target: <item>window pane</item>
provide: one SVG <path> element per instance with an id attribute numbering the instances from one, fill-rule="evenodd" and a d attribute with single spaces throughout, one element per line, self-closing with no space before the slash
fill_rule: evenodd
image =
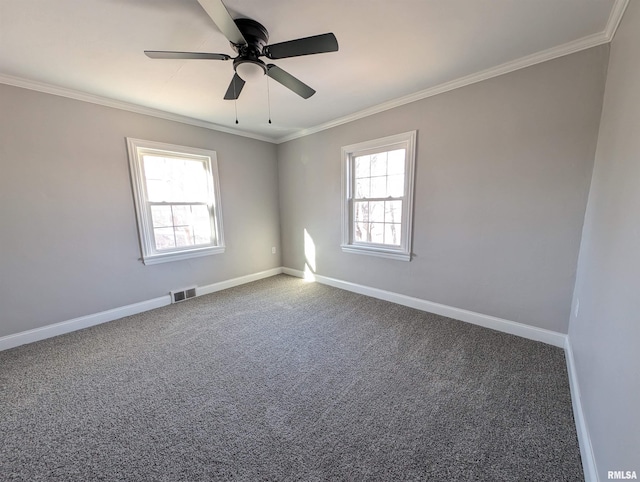
<path id="1" fill-rule="evenodd" d="M 167 167 L 165 158 L 163 157 L 148 155 L 144 155 L 143 158 L 145 177 L 148 179 L 166 179 L 167 175 L 166 171 L 166 167 Z"/>
<path id="2" fill-rule="evenodd" d="M 384 233 L 384 243 L 391 245 L 401 245 L 401 224 L 386 224 L 385 222 L 384 228 L 385 232 Z"/>
<path id="3" fill-rule="evenodd" d="M 369 219 L 369 203 L 365 201 L 365 202 L 354 202 L 355 219 L 357 222 L 368 221 Z"/>
<path id="4" fill-rule="evenodd" d="M 202 162 L 179 159 L 167 159 L 169 166 L 169 176 L 167 180 L 170 187 L 170 197 L 169 202 L 184 202 L 193 201 L 206 202 L 207 198 L 207 178 L 203 175 L 204 171 L 204 167 Z"/>
<path id="5" fill-rule="evenodd" d="M 388 151 L 388 168 L 387 172 L 389 175 L 400 174 L 404 174 L 405 158 L 405 149 L 398 149 L 400 150 Z"/>
<path id="6" fill-rule="evenodd" d="M 194 240 L 195 244 L 199 245 L 210 244 L 214 242 L 212 238 L 211 227 L 209 223 L 205 224 L 194 226 Z"/>
<path id="7" fill-rule="evenodd" d="M 204 164 L 198 161 L 180 160 L 182 164 L 179 174 L 179 178 L 176 182 L 179 187 L 178 190 L 183 201 L 207 202 L 208 179 Z"/>
<path id="8" fill-rule="evenodd" d="M 156 206 L 151 206 L 151 213 L 152 217 L 153 227 L 171 227 L 172 223 L 171 206 Z"/>
<path id="9" fill-rule="evenodd" d="M 360 156 L 355 158 L 355 178 L 365 178 L 370 176 L 370 156 Z"/>
<path id="10" fill-rule="evenodd" d="M 211 216 L 208 206 L 204 205 L 155 205 L 151 207 L 153 224 L 154 228 L 169 228 L 167 229 L 156 229 L 154 233 L 156 240 L 156 249 L 162 249 L 198 245 L 207 245 L 214 244 L 215 240 L 213 234 Z"/>
<path id="11" fill-rule="evenodd" d="M 176 226 L 184 226 L 192 224 L 191 206 L 187 205 L 172 205 L 173 217 L 173 224 Z"/>
<path id="12" fill-rule="evenodd" d="M 387 179 L 385 175 L 381 177 L 377 177 L 371 178 L 371 198 L 382 198 L 388 196 L 387 192 L 386 183 Z"/>
<path id="13" fill-rule="evenodd" d="M 370 156 L 371 158 L 371 176 L 381 176 L 386 175 L 387 170 L 386 153 L 379 153 Z"/>
<path id="14" fill-rule="evenodd" d="M 403 175 L 394 175 L 388 176 L 388 180 L 387 189 L 388 195 L 394 197 L 402 197 L 404 194 L 404 186 L 405 180 Z"/>
<path id="15" fill-rule="evenodd" d="M 167 182 L 168 176 L 166 159 L 163 157 L 144 155 L 143 158 L 143 164 L 146 181 L 148 200 L 152 202 L 162 202 L 169 199 L 169 186 Z"/>
<path id="16" fill-rule="evenodd" d="M 384 223 L 370 223 L 370 236 L 371 234 L 370 242 L 380 244 L 384 244 Z"/>
<path id="17" fill-rule="evenodd" d="M 193 232 L 196 244 L 209 244 L 215 241 L 212 236 L 211 227 L 211 218 L 209 214 L 209 208 L 206 206 L 200 205 L 198 206 L 192 206 L 193 222 Z"/>
<path id="18" fill-rule="evenodd" d="M 210 216 L 210 212 L 208 206 L 204 205 L 191 205 L 192 215 L 195 223 L 203 222 L 205 219 L 208 223 Z"/>
<path id="19" fill-rule="evenodd" d="M 363 222 L 357 222 L 354 226 L 354 231 L 353 235 L 354 237 L 354 241 L 359 242 L 366 242 L 370 240 L 369 229 L 370 224 Z"/>
<path id="20" fill-rule="evenodd" d="M 356 199 L 368 198 L 372 196 L 370 196 L 370 179 L 369 177 L 361 179 L 356 179 L 355 196 Z"/>
<path id="21" fill-rule="evenodd" d="M 189 226 L 184 226 L 182 227 L 176 227 L 175 232 L 176 246 L 179 247 L 187 246 L 191 246 L 195 245 L 192 233 L 192 228 Z"/>
<path id="22" fill-rule="evenodd" d="M 380 222 L 380 223 L 384 222 L 384 201 L 380 201 L 376 202 L 369 202 L 369 220 L 373 222 Z"/>
<path id="23" fill-rule="evenodd" d="M 175 241 L 173 228 L 155 228 L 154 230 L 155 246 L 157 250 L 163 250 L 173 248 L 175 247 Z"/>
<path id="24" fill-rule="evenodd" d="M 210 244 L 214 242 L 212 238 L 211 221 L 209 210 L 207 206 L 203 205 L 194 205 L 192 208 L 192 215 L 194 232 L 195 244 L 201 245 L 202 244 Z"/>
<path id="25" fill-rule="evenodd" d="M 147 196 L 149 201 L 154 202 L 163 202 L 164 199 L 168 199 L 169 196 L 168 185 L 164 180 L 156 179 L 147 179 Z"/>
<path id="26" fill-rule="evenodd" d="M 387 223 L 401 223 L 402 219 L 402 201 L 385 201 L 385 214 L 384 221 Z"/>
<path id="27" fill-rule="evenodd" d="M 196 160 L 188 160 L 177 158 L 150 156 L 143 156 L 145 176 L 147 184 L 147 190 L 148 200 L 152 202 L 187 202 L 191 201 L 206 202 L 208 194 L 208 180 L 204 163 Z"/>

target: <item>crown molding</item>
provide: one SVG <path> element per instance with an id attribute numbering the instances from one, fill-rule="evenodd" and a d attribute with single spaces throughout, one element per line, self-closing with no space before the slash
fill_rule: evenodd
<path id="1" fill-rule="evenodd" d="M 54 85 L 3 74 L 0 73 L 0 84 L 4 84 L 54 95 L 122 110 L 199 127 L 268 142 L 273 143 L 274 139 L 256 134 L 243 131 L 227 127 L 201 120 L 131 103 Z"/>
<path id="2" fill-rule="evenodd" d="M 629 0 L 615 0 L 614 4 L 611 11 L 604 33 L 608 37 L 609 41 L 612 41 L 623 16 L 624 12 L 625 12 L 629 2 Z"/>
<path id="3" fill-rule="evenodd" d="M 363 118 L 410 103 L 440 94 L 531 66 L 547 61 L 610 42 L 613 38 L 628 4 L 630 0 L 615 0 L 604 31 L 594 34 L 527 56 L 472 74 L 405 96 L 388 101 L 343 117 L 338 118 L 316 126 L 300 130 L 292 134 L 278 138 L 275 142 L 279 144 L 325 130 Z"/>
<path id="4" fill-rule="evenodd" d="M 614 36 L 630 0 L 615 0 L 604 31 L 527 56 L 472 74 L 437 85 L 421 91 L 388 101 L 351 114 L 312 127 L 301 129 L 291 134 L 278 138 L 274 138 L 227 127 L 201 120 L 139 105 L 40 82 L 7 75 L 0 73 L 0 83 L 51 94 L 132 112 L 249 138 L 271 143 L 279 144 L 309 135 L 376 114 L 388 110 L 502 75 L 547 61 L 610 42 Z"/>
<path id="5" fill-rule="evenodd" d="M 278 144 L 309 135 L 376 114 L 388 110 L 476 83 L 557 58 L 609 42 L 607 36 L 602 32 L 540 52 L 475 73 L 446 82 L 427 89 L 386 102 L 310 128 L 304 129 L 294 133 L 277 139 L 276 143 Z"/>

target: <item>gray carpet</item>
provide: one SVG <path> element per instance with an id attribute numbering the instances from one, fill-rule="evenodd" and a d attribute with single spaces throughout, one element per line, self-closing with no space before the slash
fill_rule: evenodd
<path id="1" fill-rule="evenodd" d="M 435 480 L 540 481 L 583 480 L 563 353 L 561 349 L 329 287 L 282 275 L 0 353 L 0 480 L 130 481 L 269 480 L 279 481 L 362 480 Z"/>

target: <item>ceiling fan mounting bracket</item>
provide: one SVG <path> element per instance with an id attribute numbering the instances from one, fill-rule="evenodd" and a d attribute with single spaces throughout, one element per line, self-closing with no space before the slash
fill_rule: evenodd
<path id="1" fill-rule="evenodd" d="M 264 47 L 268 44 L 269 35 L 267 29 L 257 21 L 247 18 L 234 19 L 234 22 L 246 40 L 248 44 L 235 44 L 231 42 L 232 48 L 240 55 L 246 54 L 249 55 L 262 56 Z"/>

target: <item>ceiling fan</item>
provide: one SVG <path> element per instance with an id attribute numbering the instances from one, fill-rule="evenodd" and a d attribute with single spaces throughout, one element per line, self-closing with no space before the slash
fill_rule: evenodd
<path id="1" fill-rule="evenodd" d="M 265 27 L 256 21 L 248 18 L 233 19 L 221 0 L 197 0 L 216 25 L 229 41 L 233 50 L 239 55 L 234 58 L 228 55 L 219 53 L 163 51 L 144 51 L 147 56 L 154 59 L 182 59 L 233 60 L 234 75 L 224 97 L 225 100 L 237 100 L 244 86 L 245 81 L 265 74 L 302 97 L 306 99 L 312 96 L 316 91 L 289 73 L 273 64 L 265 64 L 259 57 L 265 57 L 272 60 L 314 54 L 338 51 L 338 41 L 332 32 L 268 45 L 268 32 Z"/>

